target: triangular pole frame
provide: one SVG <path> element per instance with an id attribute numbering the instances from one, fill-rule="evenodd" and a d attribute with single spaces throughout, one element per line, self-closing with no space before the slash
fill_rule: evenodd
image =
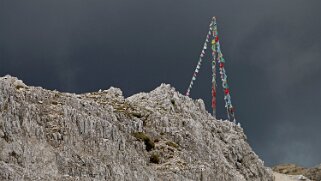
<path id="1" fill-rule="evenodd" d="M 212 101 L 213 117 L 217 118 L 216 117 L 216 92 L 217 84 L 216 80 L 217 68 L 217 64 L 219 67 L 219 71 L 223 89 L 224 91 L 224 95 L 225 105 L 227 112 L 228 119 L 231 121 L 236 122 L 235 117 L 234 108 L 232 105 L 230 91 L 227 81 L 227 77 L 225 67 L 225 60 L 221 51 L 218 33 L 216 19 L 217 18 L 213 17 L 210 24 L 208 33 L 202 50 L 200 55 L 199 60 L 186 93 L 186 96 L 189 96 L 195 80 L 196 80 L 197 74 L 198 74 L 205 54 L 209 44 L 211 44 L 212 58 Z"/>

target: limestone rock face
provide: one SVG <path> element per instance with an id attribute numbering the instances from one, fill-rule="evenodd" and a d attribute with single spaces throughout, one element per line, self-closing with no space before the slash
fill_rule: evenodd
<path id="1" fill-rule="evenodd" d="M 278 165 L 274 167 L 273 166 L 273 171 L 283 174 L 294 175 L 303 175 L 308 178 L 315 181 L 321 181 L 321 165 L 314 167 L 310 168 L 306 168 L 293 164 L 281 164 L 283 165 Z"/>
<path id="2" fill-rule="evenodd" d="M 194 100 L 180 94 L 168 85 L 164 84 L 149 93 L 139 93 L 128 98 L 124 98 L 120 89 L 114 88 L 97 92 L 82 94 L 63 93 L 56 91 L 51 91 L 36 87 L 26 86 L 22 81 L 10 76 L 0 77 L 0 180 L 134 180 L 141 181 L 148 180 L 163 181 L 167 180 L 242 181 L 272 181 L 274 178 L 271 170 L 265 167 L 263 163 L 251 149 L 241 128 L 233 123 L 214 119 L 206 110 L 202 100 Z"/>

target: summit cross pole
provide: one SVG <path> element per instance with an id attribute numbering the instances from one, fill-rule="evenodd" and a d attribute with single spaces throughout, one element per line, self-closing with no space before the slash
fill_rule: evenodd
<path id="1" fill-rule="evenodd" d="M 230 90 L 227 82 L 227 78 L 226 71 L 224 66 L 225 64 L 225 60 L 221 51 L 219 39 L 218 34 L 216 19 L 217 18 L 213 17 L 210 24 L 208 33 L 201 53 L 200 56 L 197 66 L 192 77 L 192 79 L 186 93 L 186 96 L 189 96 L 193 85 L 198 73 L 204 56 L 207 49 L 210 38 L 212 38 L 211 44 L 212 56 L 212 101 L 213 117 L 216 118 L 216 108 L 217 104 L 216 99 L 216 88 L 217 84 L 216 79 L 216 66 L 218 63 L 219 67 L 219 71 L 223 89 L 224 91 L 224 95 L 225 105 L 227 112 L 228 119 L 233 122 L 236 123 L 234 111 L 234 107 L 232 106 L 231 99 Z"/>

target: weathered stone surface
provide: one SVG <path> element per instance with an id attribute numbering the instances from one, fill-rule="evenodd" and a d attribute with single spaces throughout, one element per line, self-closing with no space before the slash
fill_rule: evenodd
<path id="1" fill-rule="evenodd" d="M 228 121 L 215 120 L 206 110 L 202 100 L 194 100 L 180 94 L 168 85 L 163 84 L 150 93 L 140 93 L 125 99 L 120 89 L 112 88 L 107 90 L 79 95 L 46 90 L 39 87 L 26 86 L 23 82 L 13 77 L 7 76 L 0 78 L 0 180 L 154 180 L 170 180 L 257 181 L 270 181 L 274 179 L 271 169 L 264 167 L 263 163 L 251 149 L 247 142 L 242 128 Z"/>
<path id="2" fill-rule="evenodd" d="M 273 166 L 273 171 L 284 174 L 293 175 L 303 175 L 308 178 L 314 181 L 321 181 L 321 165 L 311 168 L 306 168 L 293 164 L 280 164 L 282 165 L 278 165 L 274 167 Z"/>
<path id="3" fill-rule="evenodd" d="M 276 181 L 312 181 L 306 177 L 302 175 L 291 175 L 283 174 L 276 172 L 274 172 L 275 180 Z"/>

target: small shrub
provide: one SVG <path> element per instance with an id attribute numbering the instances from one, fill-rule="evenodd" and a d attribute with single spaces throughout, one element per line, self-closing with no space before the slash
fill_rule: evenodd
<path id="1" fill-rule="evenodd" d="M 133 136 L 138 139 L 143 140 L 148 139 L 148 137 L 145 133 L 141 132 L 136 132 L 131 134 L 133 135 Z"/>
<path id="2" fill-rule="evenodd" d="M 149 151 L 150 151 L 155 148 L 155 145 L 153 141 L 149 139 L 148 140 L 144 140 L 144 142 L 146 146 L 146 150 Z"/>
<path id="3" fill-rule="evenodd" d="M 171 141 L 167 141 L 169 142 L 164 143 L 169 146 L 177 149 L 179 146 L 175 143 Z"/>
<path id="4" fill-rule="evenodd" d="M 158 154 L 153 153 L 150 157 L 150 162 L 152 163 L 159 164 L 160 162 L 160 158 Z"/>
<path id="5" fill-rule="evenodd" d="M 132 134 L 134 135 L 133 136 L 138 139 L 142 141 L 144 141 L 145 147 L 146 145 L 146 150 L 149 151 L 150 151 L 155 148 L 155 144 L 145 133 L 141 132 L 136 132 Z"/>

